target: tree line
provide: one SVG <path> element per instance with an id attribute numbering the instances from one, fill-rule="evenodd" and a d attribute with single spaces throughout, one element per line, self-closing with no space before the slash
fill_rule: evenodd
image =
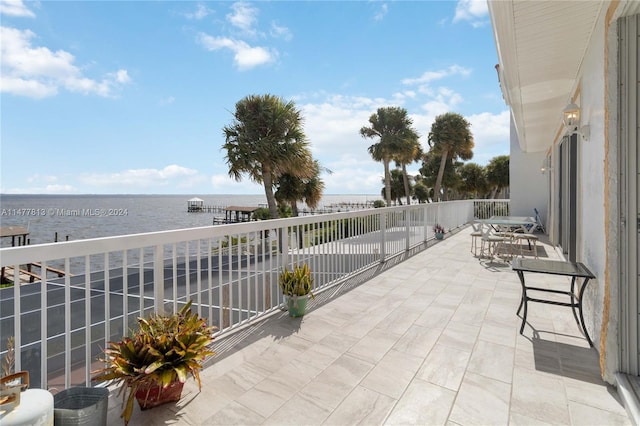
<path id="1" fill-rule="evenodd" d="M 405 109 L 398 107 L 382 107 L 369 117 L 369 125 L 360 129 L 361 136 L 375 141 L 367 149 L 373 160 L 383 163 L 384 173 L 382 194 L 388 207 L 394 202 L 402 204 L 403 197 L 409 205 L 412 199 L 421 202 L 469 198 L 494 198 L 509 185 L 509 156 L 494 157 L 486 167 L 459 161 L 472 159 L 474 143 L 469 123 L 459 114 L 450 112 L 437 116 L 428 135 L 429 152 L 423 152 L 419 135 Z M 304 118 L 293 102 L 270 94 L 262 95 L 250 95 L 237 102 L 232 123 L 223 128 L 225 157 L 230 176 L 239 181 L 245 176 L 264 187 L 270 218 L 279 218 L 285 210 L 297 217 L 297 202 L 303 202 L 311 208 L 317 208 L 325 188 L 320 173 L 330 171 L 313 158 L 303 127 Z M 423 162 L 417 176 L 408 175 L 407 167 L 415 162 Z M 392 161 L 396 168 L 390 169 Z"/>

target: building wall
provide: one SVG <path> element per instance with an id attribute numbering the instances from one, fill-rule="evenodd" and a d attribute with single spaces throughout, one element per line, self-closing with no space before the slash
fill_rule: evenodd
<path id="1" fill-rule="evenodd" d="M 606 124 L 605 119 L 605 18 L 603 13 L 597 24 L 584 59 L 580 81 L 579 104 L 581 108 L 581 125 L 590 125 L 590 134 L 588 139 L 579 138 L 578 179 L 578 205 L 577 232 L 578 260 L 584 263 L 598 277 L 588 286 L 583 307 L 587 326 L 597 348 L 601 351 L 604 347 L 600 347 L 601 333 L 605 307 L 607 257 L 606 248 L 607 211 L 605 188 L 605 164 L 607 160 L 605 153 L 606 144 L 605 139 Z M 618 348 L 609 348 L 604 351 L 614 357 Z"/>
<path id="2" fill-rule="evenodd" d="M 546 219 L 548 199 L 548 173 L 543 175 L 541 171 L 541 167 L 546 156 L 546 152 L 524 153 L 520 148 L 519 142 L 514 123 L 512 118 L 510 133 L 510 214 L 513 216 L 534 216 L 534 208 L 537 208 L 544 224 L 547 223 Z"/>

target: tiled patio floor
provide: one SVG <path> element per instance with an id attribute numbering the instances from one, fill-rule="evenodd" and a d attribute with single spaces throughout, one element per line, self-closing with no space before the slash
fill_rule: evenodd
<path id="1" fill-rule="evenodd" d="M 167 405 L 143 412 L 136 407 L 130 425 L 244 425 L 263 424 L 312 425 L 399 424 L 422 425 L 519 425 L 544 424 L 599 425 L 631 424 L 614 388 L 600 380 L 598 355 L 581 334 L 569 308 L 531 303 L 524 335 L 518 333 L 521 319 L 516 314 L 520 296 L 520 281 L 507 263 L 482 261 L 470 254 L 469 228 L 398 264 L 359 282 L 321 294 L 303 319 L 291 319 L 283 312 L 217 343 L 220 354 L 201 374 L 204 388 L 199 393 L 193 378 L 186 383 L 182 400 L 176 405 Z M 567 278 L 536 274 L 526 277 L 539 286 L 551 284 L 567 285 Z M 120 425 L 120 399 L 110 399 L 109 425 Z M 552 246 L 542 245 L 541 257 L 558 258 Z M 341 294 L 329 300 L 329 292 Z"/>

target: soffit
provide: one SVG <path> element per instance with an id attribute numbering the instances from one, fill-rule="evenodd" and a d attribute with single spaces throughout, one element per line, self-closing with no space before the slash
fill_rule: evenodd
<path id="1" fill-rule="evenodd" d="M 503 95 L 511 109 L 522 151 L 533 152 L 546 150 L 553 142 L 562 122 L 562 111 L 574 94 L 581 69 L 581 65 L 599 15 L 606 1 L 588 1 L 489 0 L 489 7 L 500 65 L 499 72 Z"/>

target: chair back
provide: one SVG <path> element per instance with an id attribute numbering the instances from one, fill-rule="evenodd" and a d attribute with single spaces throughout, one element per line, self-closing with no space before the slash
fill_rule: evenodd
<path id="1" fill-rule="evenodd" d="M 542 231 L 540 232 L 546 233 L 545 230 L 544 226 L 542 222 L 538 211 L 537 208 L 534 208 L 535 220 L 536 225 L 528 232 L 533 233 L 534 229 L 537 227 Z"/>

